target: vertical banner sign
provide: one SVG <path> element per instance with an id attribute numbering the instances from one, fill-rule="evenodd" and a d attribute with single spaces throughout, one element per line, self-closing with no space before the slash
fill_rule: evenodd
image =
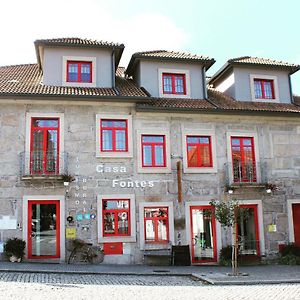
<path id="1" fill-rule="evenodd" d="M 178 202 L 181 203 L 182 201 L 182 186 L 181 169 L 181 161 L 177 161 L 177 177 L 178 193 Z"/>

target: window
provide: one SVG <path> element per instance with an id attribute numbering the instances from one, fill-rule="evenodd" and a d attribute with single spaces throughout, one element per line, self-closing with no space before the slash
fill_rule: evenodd
<path id="1" fill-rule="evenodd" d="M 211 138 L 208 136 L 188 136 L 186 137 L 187 143 L 187 153 L 188 167 L 212 167 L 213 163 L 212 162 L 212 157 Z"/>
<path id="2" fill-rule="evenodd" d="M 87 83 L 91 83 L 92 81 L 92 62 L 76 61 L 67 61 L 67 82 L 74 82 Z"/>
<path id="3" fill-rule="evenodd" d="M 185 95 L 186 93 L 186 83 L 185 74 L 176 74 L 168 73 L 164 73 L 162 74 L 163 88 L 163 94 L 174 94 Z"/>
<path id="4" fill-rule="evenodd" d="M 103 199 L 102 202 L 103 229 L 103 237 L 116 236 L 130 236 L 130 199 Z"/>
<path id="5" fill-rule="evenodd" d="M 273 80 L 259 79 L 255 78 L 254 81 L 254 88 L 255 98 L 258 99 L 275 99 L 274 90 L 274 82 Z"/>
<path id="6" fill-rule="evenodd" d="M 128 151 L 128 129 L 127 120 L 113 120 L 101 119 L 101 127 L 100 125 L 101 134 L 100 132 L 101 138 L 101 151 L 106 152 L 124 152 Z"/>
<path id="7" fill-rule="evenodd" d="M 143 135 L 141 136 L 142 142 L 142 166 L 145 167 L 165 167 L 166 165 L 166 150 L 165 136 L 163 135 Z"/>
<path id="8" fill-rule="evenodd" d="M 256 170 L 256 166 L 254 150 L 254 141 L 253 137 L 231 137 L 231 147 L 232 157 L 233 179 L 234 182 L 257 182 Z"/>
<path id="9" fill-rule="evenodd" d="M 58 118 L 31 118 L 31 126 L 30 159 L 30 174 L 39 174 L 43 175 L 52 174 L 59 174 L 59 131 L 60 123 Z"/>
<path id="10" fill-rule="evenodd" d="M 168 207 L 145 207 L 144 210 L 144 220 L 145 238 L 145 242 L 148 243 L 165 243 L 169 242 L 169 228 L 168 211 Z"/>

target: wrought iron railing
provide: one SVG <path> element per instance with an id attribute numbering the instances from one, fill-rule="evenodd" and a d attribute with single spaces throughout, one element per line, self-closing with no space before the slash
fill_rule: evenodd
<path id="1" fill-rule="evenodd" d="M 257 183 L 259 184 L 268 182 L 268 167 L 266 162 L 252 162 L 244 163 L 237 161 L 238 162 L 229 163 L 225 164 L 226 180 L 226 184 L 229 185 L 237 183 L 237 184 L 248 183 Z"/>
<path id="2" fill-rule="evenodd" d="M 249 240 L 245 237 L 243 237 L 239 236 L 238 245 L 239 256 L 240 255 L 258 255 L 259 253 L 259 240 Z"/>
<path id="3" fill-rule="evenodd" d="M 31 152 L 24 152 L 20 153 L 20 165 L 21 177 L 28 176 L 56 176 L 68 173 L 68 157 L 67 153 L 63 152 L 58 153 L 53 151 L 33 151 Z"/>

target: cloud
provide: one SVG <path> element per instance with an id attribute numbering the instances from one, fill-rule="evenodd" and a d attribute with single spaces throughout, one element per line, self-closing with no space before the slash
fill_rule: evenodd
<path id="1" fill-rule="evenodd" d="M 189 38 L 188 34 L 174 23 L 170 18 L 160 13 L 137 13 L 133 15 L 125 17 L 118 16 L 112 8 L 106 7 L 104 1 L 86 0 L 83 2 L 78 0 L 68 1 L 53 0 L 48 2 L 44 2 L 42 7 L 40 1 L 32 0 L 25 1 L 6 1 L 2 3 L 2 15 L 0 21 L 1 32 L 0 37 L 3 42 L 1 48 L 0 65 L 36 62 L 35 53 L 33 43 L 34 39 L 60 37 L 77 37 L 88 38 L 118 42 L 125 44 L 125 49 L 122 61 L 122 65 L 126 66 L 132 53 L 138 51 L 161 49 L 174 50 L 178 50 L 183 49 Z"/>

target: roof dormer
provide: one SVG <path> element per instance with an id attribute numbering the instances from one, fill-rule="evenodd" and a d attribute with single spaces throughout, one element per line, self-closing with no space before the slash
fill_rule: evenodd
<path id="1" fill-rule="evenodd" d="M 146 89 L 152 97 L 171 98 L 195 98 L 202 99 L 206 98 L 205 71 L 211 67 L 215 60 L 207 57 L 185 53 L 162 50 L 156 50 L 154 51 L 140 52 L 133 54 L 126 71 L 127 76 L 132 76 L 137 85 Z"/>
<path id="2" fill-rule="evenodd" d="M 214 75 L 210 78 L 209 83 L 211 85 L 217 90 L 240 101 L 270 102 L 275 103 L 292 103 L 292 93 L 290 79 L 290 75 L 299 70 L 300 66 L 285 62 L 268 59 L 246 56 L 228 60 L 226 64 Z"/>
<path id="3" fill-rule="evenodd" d="M 92 87 L 111 88 L 115 86 L 115 71 L 119 63 L 124 48 L 123 44 L 112 43 L 103 41 L 98 41 L 86 39 L 74 38 L 59 38 L 57 39 L 50 39 L 36 40 L 35 45 L 38 63 L 43 73 L 43 84 L 53 86 L 86 87 Z"/>

